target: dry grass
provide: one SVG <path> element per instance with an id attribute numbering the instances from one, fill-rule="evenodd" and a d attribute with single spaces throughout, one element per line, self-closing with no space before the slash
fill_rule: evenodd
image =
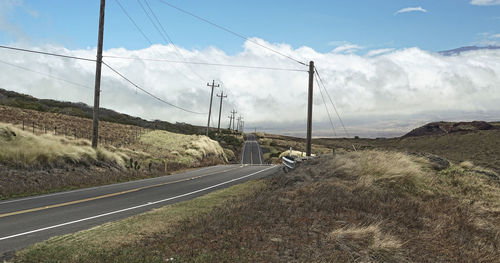
<path id="1" fill-rule="evenodd" d="M 196 166 L 204 161 L 208 159 L 212 160 L 216 163 L 222 163 L 227 162 L 224 150 L 219 144 L 219 143 L 205 136 L 195 135 L 186 135 L 168 132 L 166 131 L 152 131 L 141 135 L 139 141 L 140 144 L 135 145 L 137 149 L 141 149 L 144 151 L 149 153 L 156 158 L 160 160 L 167 158 L 168 163 L 178 163 L 190 167 Z"/>
<path id="2" fill-rule="evenodd" d="M 92 123 L 91 119 L 77 117 L 56 113 L 42 112 L 0 105 L 0 122 L 9 123 L 16 126 L 18 128 L 22 128 L 23 120 L 25 125 L 25 130 L 33 132 L 33 124 L 35 127 L 34 134 L 54 134 L 64 136 L 71 138 L 84 139 L 91 140 Z M 99 121 L 99 140 L 102 145 L 111 145 L 117 147 L 128 146 L 137 141 L 138 136 L 147 131 L 139 126 L 127 125 L 103 121 Z"/>
<path id="3" fill-rule="evenodd" d="M 100 161 L 105 162 L 113 162 L 124 167 L 124 160 L 126 156 L 110 152 L 103 148 L 93 149 L 90 145 L 89 141 L 81 139 L 77 140 L 71 140 L 63 137 L 46 134 L 38 136 L 21 130 L 11 125 L 0 123 L 0 147 L 2 150 L 0 153 L 0 162 L 6 165 L 21 167 L 31 166 L 42 167 L 48 167 L 59 166 L 62 164 L 88 164 Z"/>
<path id="4" fill-rule="evenodd" d="M 498 262 L 500 255 L 500 182 L 487 174 L 477 166 L 465 165 L 454 165 L 442 171 L 435 171 L 427 160 L 399 153 L 379 151 L 363 151 L 323 156 L 305 163 L 291 173 L 278 175 L 267 180 L 266 186 L 252 190 L 253 194 L 244 198 L 227 202 L 201 216 L 178 221 L 175 226 L 156 233 L 147 232 L 142 237 L 132 238 L 133 242 L 117 243 L 113 241 L 92 246 L 93 238 L 82 238 L 76 243 L 70 238 L 46 242 L 22 252 L 19 259 L 36 262 L 46 259 L 86 262 L 95 261 L 112 262 L 163 262 L 172 258 L 177 262 Z M 69 249 L 76 249 L 73 254 L 82 256 L 77 258 L 71 256 Z M 146 218 L 135 217 L 137 225 Z M 87 246 L 91 252 L 80 254 Z M 147 221 L 150 226 L 154 221 Z M 84 235 L 76 234 L 71 237 Z"/>

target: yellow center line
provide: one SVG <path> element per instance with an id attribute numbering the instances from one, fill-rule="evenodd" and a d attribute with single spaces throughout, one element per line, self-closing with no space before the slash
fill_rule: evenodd
<path id="1" fill-rule="evenodd" d="M 121 195 L 138 191 L 151 188 L 182 182 L 197 179 L 211 175 L 231 171 L 240 168 L 239 165 L 238 167 L 210 173 L 194 177 L 187 178 L 169 182 L 161 183 L 148 186 L 145 186 L 114 193 L 93 197 L 67 202 L 51 205 L 35 208 L 6 213 L 4 214 L 0 214 L 0 218 L 16 215 L 38 211 L 54 208 L 76 204 L 96 200 L 102 199 L 115 196 Z"/>

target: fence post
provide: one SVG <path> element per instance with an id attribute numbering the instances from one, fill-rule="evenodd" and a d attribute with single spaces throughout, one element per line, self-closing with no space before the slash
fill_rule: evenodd
<path id="1" fill-rule="evenodd" d="M 22 129 L 24 132 L 24 118 L 22 121 Z"/>
<path id="2" fill-rule="evenodd" d="M 33 120 L 32 124 L 33 134 L 35 133 L 35 123 Z"/>

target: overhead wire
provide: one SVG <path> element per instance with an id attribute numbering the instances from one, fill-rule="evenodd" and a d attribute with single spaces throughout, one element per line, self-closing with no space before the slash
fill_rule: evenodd
<path id="1" fill-rule="evenodd" d="M 316 67 L 315 68 L 315 72 L 329 99 L 339 120 L 344 130 L 344 131 L 349 138 L 350 136 L 338 111 L 331 97 L 328 92 L 324 83 Z"/>
<path id="2" fill-rule="evenodd" d="M 81 60 L 85 61 L 96 62 L 96 59 L 92 59 L 74 56 L 58 54 L 54 53 L 45 52 L 33 50 L 26 49 L 13 47 L 8 46 L 0 45 L 0 48 L 12 50 L 25 52 L 39 54 L 53 56 L 71 59 Z"/>
<path id="3" fill-rule="evenodd" d="M 320 93 L 324 104 L 325 108 L 326 111 L 331 125 L 334 136 L 337 136 L 331 116 L 329 110 L 327 106 L 327 103 L 324 97 L 321 87 L 319 83 L 318 78 L 315 78 L 317 84 L 319 88 Z"/>
<path id="4" fill-rule="evenodd" d="M 186 61 L 185 57 L 182 54 L 170 36 L 166 31 L 164 27 L 147 1 L 148 0 L 144 0 L 144 2 L 160 27 L 160 30 L 154 23 L 149 15 L 144 8 L 141 3 L 141 0 L 137 0 L 139 3 L 141 7 L 148 17 L 152 24 L 153 24 L 164 40 L 166 42 L 172 44 L 172 45 L 178 56 L 178 57 L 184 61 Z M 196 75 L 201 81 L 206 81 L 203 77 L 190 67 L 188 66 L 192 73 Z"/>
<path id="5" fill-rule="evenodd" d="M 238 65 L 233 64 L 213 63 L 206 62 L 186 61 L 175 60 L 163 59 L 143 58 L 139 57 L 129 57 L 105 55 L 104 57 L 108 58 L 121 59 L 137 60 L 150 61 L 162 62 L 175 63 L 192 64 L 197 65 L 218 66 L 223 67 L 242 68 L 255 69 L 269 70 L 280 71 L 303 72 L 308 72 L 308 70 L 285 68 L 268 67 L 260 66 Z"/>
<path id="6" fill-rule="evenodd" d="M 91 87 L 87 86 L 71 81 L 65 79 L 49 74 L 33 70 L 30 69 L 22 66 L 17 65 L 1 60 L 0 59 L 0 63 L 2 63 L 16 68 L 24 70 L 30 72 L 46 76 L 47 77 L 61 81 L 66 82 L 73 85 L 78 86 L 89 89 L 91 89 Z"/>
<path id="7" fill-rule="evenodd" d="M 305 66 L 309 65 L 301 61 L 283 53 L 269 47 L 261 44 L 245 36 L 227 28 L 228 27 L 221 26 L 209 20 L 188 11 L 183 9 L 163 0 L 157 0 L 160 2 L 183 13 L 184 13 L 200 20 L 211 25 L 220 29 L 236 36 L 252 43 L 273 52 L 284 57 L 285 57 L 298 63 Z"/>
<path id="8" fill-rule="evenodd" d="M 115 0 L 115 1 L 128 18 L 133 24 L 136 28 L 142 35 L 150 44 L 151 45 L 153 45 L 153 42 L 148 38 L 144 32 L 137 24 L 134 20 L 129 14 L 123 6 L 119 1 L 120 0 Z"/>
<path id="9" fill-rule="evenodd" d="M 208 113 L 204 113 L 192 111 L 176 105 L 165 100 L 159 97 L 144 89 L 138 85 L 133 82 L 121 73 L 103 61 L 102 63 L 112 71 L 118 75 L 126 81 L 138 89 L 150 96 L 160 101 L 161 102 L 173 107 L 189 113 L 202 115 L 206 115 Z"/>

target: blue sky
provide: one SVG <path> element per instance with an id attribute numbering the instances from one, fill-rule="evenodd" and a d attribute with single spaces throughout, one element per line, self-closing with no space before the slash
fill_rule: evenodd
<path id="1" fill-rule="evenodd" d="M 293 47 L 308 46 L 320 52 L 329 52 L 338 45 L 349 43 L 363 47 L 363 50 L 390 48 L 418 47 L 425 50 L 438 51 L 469 45 L 497 42 L 492 36 L 500 33 L 500 5 L 473 5 L 470 0 L 393 0 L 375 1 L 371 0 L 345 1 L 320 0 L 316 1 L 255 0 L 251 1 L 220 0 L 214 1 L 191 1 L 167 0 L 176 5 L 249 37 L 258 37 L 272 43 L 287 43 Z M 75 49 L 91 47 L 96 46 L 99 1 L 77 0 L 25 1 L 8 9 L 5 3 L 18 1 L 3 1 L 2 9 L 4 23 L 9 23 L 15 30 L 0 30 L 0 42 L 6 44 L 22 40 L 34 44 L 56 44 Z M 156 0 L 148 0 L 176 44 L 189 49 L 204 49 L 210 46 L 214 46 L 230 54 L 241 51 L 244 41 L 171 8 Z M 129 49 L 141 49 L 149 46 L 148 42 L 141 36 L 118 6 L 115 0 L 107 0 L 105 28 L 105 48 L 123 47 Z M 119 0 L 130 14 L 154 43 L 164 43 L 159 35 L 147 19 L 136 0 Z M 397 11 L 409 7 L 420 7 L 428 12 L 418 11 L 396 14 Z"/>

